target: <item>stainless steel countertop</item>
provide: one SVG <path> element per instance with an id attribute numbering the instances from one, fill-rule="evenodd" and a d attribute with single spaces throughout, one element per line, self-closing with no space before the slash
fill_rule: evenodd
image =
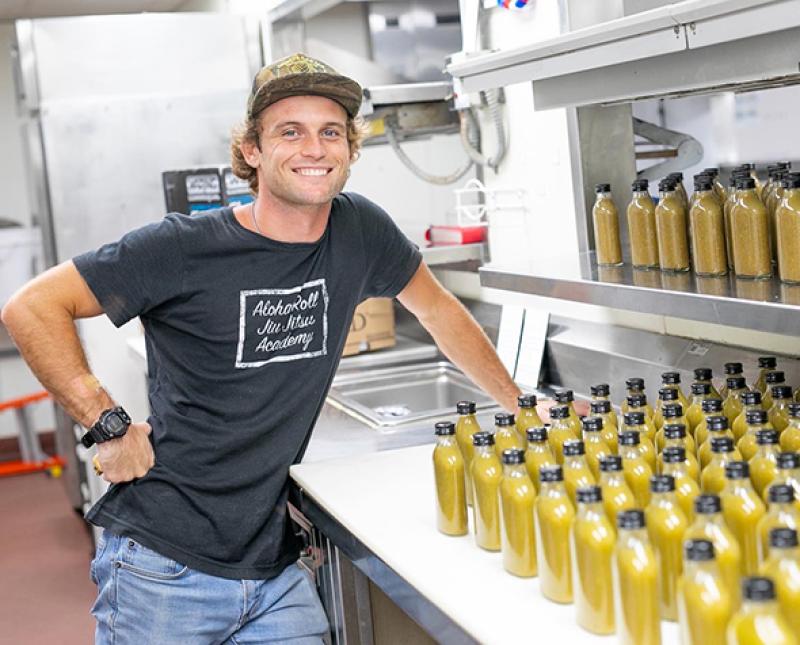
<path id="1" fill-rule="evenodd" d="M 424 444 L 432 444 L 435 440 L 433 429 L 435 422 L 442 420 L 455 420 L 457 415 L 454 408 L 452 415 L 384 429 L 375 429 L 326 402 L 314 428 L 303 462 L 307 463 L 340 457 L 371 453 Z M 496 410 L 478 414 L 478 420 L 482 427 L 489 428 L 493 427 L 493 416 Z"/>

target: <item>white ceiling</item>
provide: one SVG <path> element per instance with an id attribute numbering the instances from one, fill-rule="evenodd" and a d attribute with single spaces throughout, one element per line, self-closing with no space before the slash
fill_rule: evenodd
<path id="1" fill-rule="evenodd" d="M 0 0 L 0 20 L 12 20 L 26 18 L 85 15 L 171 11 L 184 4 L 185 0 Z"/>

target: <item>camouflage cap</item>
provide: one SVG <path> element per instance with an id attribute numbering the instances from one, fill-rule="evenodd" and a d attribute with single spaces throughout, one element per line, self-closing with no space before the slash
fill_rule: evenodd
<path id="1" fill-rule="evenodd" d="M 282 99 L 293 96 L 313 95 L 326 97 L 335 101 L 342 105 L 350 117 L 355 117 L 359 110 L 362 99 L 362 91 L 360 85 L 353 80 L 340 74 L 329 65 L 300 53 L 296 53 L 264 67 L 256 74 L 248 102 L 248 116 L 252 118 L 270 105 Z"/>

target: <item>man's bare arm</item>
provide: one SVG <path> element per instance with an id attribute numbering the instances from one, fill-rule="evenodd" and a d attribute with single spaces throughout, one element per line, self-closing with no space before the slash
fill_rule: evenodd
<path id="1" fill-rule="evenodd" d="M 45 272 L 16 292 L 2 310 L 2 320 L 33 373 L 71 417 L 86 427 L 91 427 L 98 419 L 102 411 L 115 406 L 114 401 L 92 374 L 78 336 L 74 320 L 81 318 L 95 317 L 103 313 L 103 309 L 72 262 L 68 261 Z M 153 463 L 152 449 L 147 438 L 151 428 L 146 423 L 132 424 L 124 438 L 98 444 L 99 457 L 105 473 L 104 477 L 110 481 L 126 481 L 144 475 Z"/>
<path id="2" fill-rule="evenodd" d="M 496 402 L 509 411 L 517 410 L 517 397 L 521 392 L 498 357 L 494 347 L 483 330 L 459 300 L 442 286 L 423 262 L 408 284 L 398 296 L 398 300 L 416 317 L 433 338 L 440 350 L 474 382 L 491 396 Z"/>
<path id="3" fill-rule="evenodd" d="M 91 426 L 103 410 L 113 406 L 113 402 L 91 373 L 76 331 L 74 320 L 101 315 L 104 311 L 71 261 L 57 266 L 40 275 L 17 292 L 2 310 L 2 320 L 30 368 L 42 384 L 57 400 L 71 417 L 85 426 Z"/>

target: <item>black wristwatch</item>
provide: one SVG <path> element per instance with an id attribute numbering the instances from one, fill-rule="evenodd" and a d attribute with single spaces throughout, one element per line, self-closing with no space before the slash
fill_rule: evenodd
<path id="1" fill-rule="evenodd" d="M 112 439 L 119 438 L 125 435 L 131 423 L 131 419 L 122 407 L 119 406 L 114 408 L 103 411 L 98 420 L 81 439 L 81 442 L 87 449 L 96 443 L 99 444 Z"/>

